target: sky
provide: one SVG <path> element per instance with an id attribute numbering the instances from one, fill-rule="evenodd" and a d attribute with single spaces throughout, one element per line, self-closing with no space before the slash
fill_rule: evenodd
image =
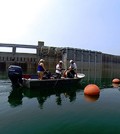
<path id="1" fill-rule="evenodd" d="M 104 53 L 116 55 L 120 55 L 120 7 L 120 0 L 0 0 L 0 43 L 20 44 L 33 45 L 38 45 L 38 41 L 44 41 L 44 46 L 63 47 L 68 47 L 84 49 L 88 50 L 99 51 Z"/>

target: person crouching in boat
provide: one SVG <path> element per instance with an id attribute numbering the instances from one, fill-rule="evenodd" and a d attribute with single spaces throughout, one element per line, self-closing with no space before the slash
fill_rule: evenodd
<path id="1" fill-rule="evenodd" d="M 76 63 L 72 60 L 70 60 L 70 64 L 69 68 L 70 72 L 73 76 L 74 79 L 75 76 L 75 74 L 77 78 L 77 67 Z"/>
<path id="2" fill-rule="evenodd" d="M 64 63 L 60 60 L 58 64 L 56 66 L 56 72 L 55 70 L 56 74 L 56 78 L 59 79 L 61 78 L 62 70 L 64 70 L 62 66 L 63 64 Z"/>
<path id="3" fill-rule="evenodd" d="M 38 79 L 41 80 L 43 79 L 44 71 L 46 70 L 44 64 L 44 60 L 42 59 L 41 58 L 38 64 L 38 68 L 37 71 L 38 75 Z"/>
<path id="4" fill-rule="evenodd" d="M 77 67 L 76 63 L 72 60 L 70 60 L 70 65 L 67 71 L 67 77 L 70 78 L 74 78 L 76 74 L 76 78 L 77 76 Z"/>

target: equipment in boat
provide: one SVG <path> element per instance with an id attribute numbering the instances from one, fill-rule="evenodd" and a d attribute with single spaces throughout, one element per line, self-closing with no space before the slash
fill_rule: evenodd
<path id="1" fill-rule="evenodd" d="M 12 83 L 12 86 L 15 87 L 21 86 L 23 82 L 22 77 L 22 68 L 19 66 L 14 65 L 10 65 L 8 69 L 8 76 Z"/>

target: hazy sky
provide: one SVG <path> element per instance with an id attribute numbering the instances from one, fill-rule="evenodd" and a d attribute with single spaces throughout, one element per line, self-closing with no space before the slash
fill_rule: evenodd
<path id="1" fill-rule="evenodd" d="M 28 44 L 29 45 L 37 45 L 39 41 L 44 41 L 45 45 L 47 46 L 66 47 L 70 47 L 91 50 L 100 51 L 104 53 L 112 54 L 116 55 L 120 55 L 120 0 L 0 0 L 0 43 Z"/>

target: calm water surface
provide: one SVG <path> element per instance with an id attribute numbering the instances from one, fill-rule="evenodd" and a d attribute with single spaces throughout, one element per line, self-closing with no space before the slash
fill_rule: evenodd
<path id="1" fill-rule="evenodd" d="M 85 134 L 108 134 L 113 133 L 120 134 L 120 87 L 105 88 L 101 89 L 100 96 L 95 98 L 91 98 L 87 96 L 84 96 L 83 89 L 79 88 L 80 89 L 74 89 L 66 90 L 59 92 L 56 91 L 52 92 L 46 92 L 32 91 L 25 89 L 12 89 L 11 84 L 8 80 L 0 80 L 0 132 L 3 134 L 41 134 L 78 134 L 78 133 Z"/>

